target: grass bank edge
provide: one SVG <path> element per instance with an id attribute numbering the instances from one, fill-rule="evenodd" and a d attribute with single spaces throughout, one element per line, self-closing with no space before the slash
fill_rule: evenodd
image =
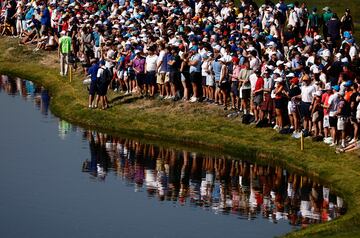
<path id="1" fill-rule="evenodd" d="M 222 134 L 212 133 L 204 133 L 204 131 L 195 131 L 190 134 L 184 134 L 175 130 L 154 130 L 150 128 L 137 129 L 133 128 L 136 117 L 123 119 L 128 123 L 121 123 L 121 113 L 116 117 L 117 110 L 110 112 L 91 111 L 86 108 L 86 91 L 78 85 L 58 76 L 57 65 L 44 68 L 39 62 L 46 56 L 40 53 L 34 53 L 26 47 L 13 48 L 10 54 L 13 60 L 9 60 L 6 50 L 17 45 L 14 40 L 7 38 L 0 38 L 0 73 L 28 79 L 42 85 L 50 90 L 52 98 L 51 109 L 54 114 L 69 121 L 87 128 L 95 128 L 102 131 L 115 133 L 122 136 L 140 138 L 154 141 L 160 144 L 168 144 L 173 146 L 177 143 L 181 143 L 186 147 L 192 148 L 196 147 L 205 150 L 216 151 L 241 158 L 250 158 L 262 162 L 269 162 L 282 165 L 293 170 L 321 178 L 332 186 L 338 194 L 344 198 L 349 208 L 347 214 L 336 220 L 328 223 L 312 226 L 307 229 L 289 233 L 286 237 L 360 237 L 360 205 L 360 182 L 353 181 L 353 184 L 346 184 L 355 178 L 343 177 L 339 179 L 334 178 L 335 170 L 325 171 L 316 162 L 316 157 L 323 153 L 332 163 L 341 158 L 324 150 L 316 153 L 313 149 L 306 153 L 298 153 L 294 155 L 287 154 L 268 144 L 272 141 L 266 140 L 261 144 L 240 144 L 236 141 L 226 144 Z M 255 133 L 251 129 L 245 127 L 241 129 L 248 133 Z M 286 146 L 288 140 L 278 142 L 278 146 Z M 110 123 L 99 124 L 99 120 L 107 121 Z M 267 130 L 260 131 L 256 131 L 265 135 Z M 25 58 L 31 59 L 35 62 L 28 62 Z M 78 75 L 75 75 L 75 80 L 79 81 Z M 353 175 L 353 170 L 348 172 Z M 355 166 L 360 170 L 360 166 Z"/>

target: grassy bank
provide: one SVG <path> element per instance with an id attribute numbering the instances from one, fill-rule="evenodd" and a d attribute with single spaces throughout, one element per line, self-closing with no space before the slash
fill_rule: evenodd
<path id="1" fill-rule="evenodd" d="M 344 198 L 348 205 L 348 213 L 337 220 L 324 224 L 314 226 L 288 235 L 288 237 L 360 237 L 360 165 L 359 154 L 354 153 L 342 155 L 335 154 L 334 150 L 323 144 L 306 140 L 304 153 L 299 150 L 299 141 L 278 134 L 271 129 L 258 129 L 240 124 L 239 118 L 228 119 L 223 110 L 213 105 L 195 104 L 154 100 L 146 100 L 112 93 L 108 96 L 114 106 L 107 111 L 87 109 L 87 92 L 82 83 L 82 78 L 79 73 L 75 73 L 74 80 L 70 83 L 68 79 L 59 76 L 58 63 L 56 53 L 33 52 L 31 48 L 19 46 L 17 40 L 6 38 L 0 38 L 0 73 L 31 80 L 44 86 L 50 90 L 52 98 L 51 109 L 53 113 L 71 122 L 104 131 L 124 136 L 141 138 L 171 145 L 179 144 L 189 148 L 197 148 L 232 155 L 236 157 L 250 157 L 282 164 L 295 170 L 319 177 L 331 185 L 332 190 L 336 190 L 338 194 Z"/>

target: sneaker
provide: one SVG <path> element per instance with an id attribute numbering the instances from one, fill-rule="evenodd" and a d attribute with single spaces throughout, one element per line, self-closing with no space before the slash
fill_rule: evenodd
<path id="1" fill-rule="evenodd" d="M 328 146 L 332 147 L 336 146 L 336 143 L 332 143 Z"/>
<path id="2" fill-rule="evenodd" d="M 197 102 L 198 99 L 196 97 L 192 97 L 190 100 L 190 102 Z"/>
<path id="3" fill-rule="evenodd" d="M 342 148 L 342 149 L 346 147 L 345 142 L 342 142 L 340 148 Z"/>
<path id="4" fill-rule="evenodd" d="M 291 137 L 296 139 L 299 133 L 294 131 L 291 136 Z"/>
<path id="5" fill-rule="evenodd" d="M 278 130 L 279 128 L 278 124 L 277 126 L 276 124 L 273 128 L 274 130 Z"/>
<path id="6" fill-rule="evenodd" d="M 323 138 L 325 139 L 323 140 L 325 144 L 331 144 L 333 141 L 332 137 L 325 137 L 327 138 Z"/>
<path id="7" fill-rule="evenodd" d="M 349 145 L 355 143 L 356 141 L 354 138 L 352 139 L 348 142 Z"/>

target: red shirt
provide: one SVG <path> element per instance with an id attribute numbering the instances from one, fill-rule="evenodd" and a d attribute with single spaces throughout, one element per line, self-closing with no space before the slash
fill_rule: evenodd
<path id="1" fill-rule="evenodd" d="M 328 115 L 328 110 L 329 109 L 325 108 L 326 107 L 328 107 L 329 105 L 328 101 L 331 94 L 330 94 L 326 92 L 326 93 L 323 94 L 322 97 L 321 101 L 324 106 L 326 106 L 324 107 L 324 115 Z"/>
<path id="2" fill-rule="evenodd" d="M 255 91 L 262 89 L 264 86 L 264 79 L 262 77 L 258 77 L 258 78 L 255 85 Z M 255 94 L 259 94 L 263 92 L 258 92 Z"/>

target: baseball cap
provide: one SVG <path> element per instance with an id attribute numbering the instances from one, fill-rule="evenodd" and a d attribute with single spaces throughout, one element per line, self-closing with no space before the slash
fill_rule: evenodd
<path id="1" fill-rule="evenodd" d="M 338 92 L 340 89 L 341 88 L 337 85 L 336 85 L 332 87 L 332 89 Z"/>
<path id="2" fill-rule="evenodd" d="M 354 83 L 350 80 L 348 80 L 344 85 L 344 87 L 351 87 L 353 84 Z"/>

